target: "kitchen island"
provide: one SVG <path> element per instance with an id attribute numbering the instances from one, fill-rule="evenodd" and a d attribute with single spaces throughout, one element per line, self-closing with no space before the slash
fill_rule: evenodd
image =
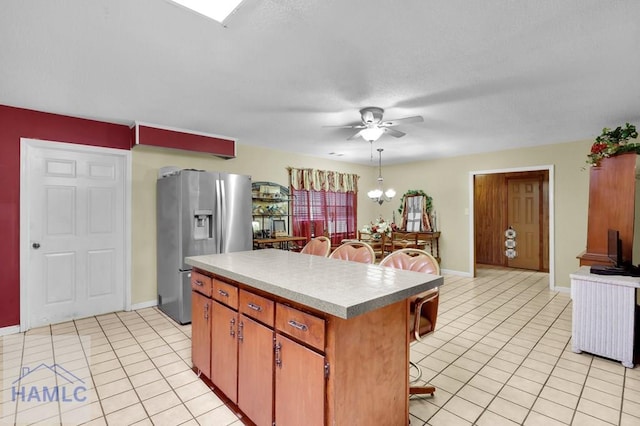
<path id="1" fill-rule="evenodd" d="M 194 267 L 193 277 L 192 359 L 195 369 L 206 377 L 255 424 L 262 425 L 369 425 L 373 424 L 408 425 L 409 370 L 408 298 L 442 284 L 443 277 L 272 249 L 190 257 L 185 262 Z"/>

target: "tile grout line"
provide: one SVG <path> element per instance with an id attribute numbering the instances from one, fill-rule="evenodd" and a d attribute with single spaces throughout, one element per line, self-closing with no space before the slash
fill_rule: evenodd
<path id="1" fill-rule="evenodd" d="M 494 330 L 501 324 L 509 318 L 512 314 L 510 316 L 506 318 L 502 321 L 494 325 L 489 331 L 485 332 L 483 338 L 487 336 L 490 332 Z M 453 339 L 469 329 L 469 328 L 473 326 L 474 325 L 468 325 L 464 330 L 459 333 L 455 335 L 447 341 L 446 340 L 445 344 L 451 342 Z M 493 282 L 495 282 L 495 279 L 488 276 L 484 283 L 485 284 L 487 285 Z M 514 296 L 502 303 L 501 306 L 503 306 L 507 304 L 507 303 L 515 298 L 521 296 L 519 295 L 514 295 Z M 506 291 L 511 289 L 518 285 L 522 285 L 521 284 L 523 280 L 520 280 L 509 287 Z M 458 355 L 457 356 L 456 360 L 460 359 L 464 354 L 465 353 L 469 351 L 475 344 L 474 345 L 468 348 L 462 354 Z M 490 316 L 492 312 L 489 312 L 482 316 L 480 320 L 477 320 L 476 323 L 478 323 L 482 319 L 486 318 Z M 436 415 L 439 410 L 443 408 L 446 403 L 444 403 L 443 407 L 438 407 L 438 409 L 427 421 L 427 422 Z M 531 297 L 527 303 L 534 299 L 541 292 L 537 293 Z M 474 373 L 471 377 L 465 384 L 468 384 L 471 379 L 476 375 L 477 375 L 477 372 L 472 372 Z M 505 280 L 501 282 L 503 284 L 508 282 L 510 278 L 508 276 Z M 476 306 L 475 308 L 468 311 L 464 315 L 471 313 L 474 310 L 478 308 Z M 436 350 L 442 350 L 446 352 L 449 352 L 444 349 L 441 347 L 445 345 L 440 345 L 440 347 Z M 531 275 L 525 276 L 524 279 L 526 280 L 529 276 L 533 276 L 532 273 Z M 437 374 L 442 374 L 448 377 L 449 377 L 441 371 Z M 452 394 L 452 397 L 457 395 L 457 390 L 456 392 Z M 527 306 L 525 302 L 520 308 L 520 310 L 523 306 Z M 450 363 L 450 364 L 454 364 L 455 360 Z M 484 363 L 485 367 L 488 363 Z M 487 303 L 487 301 L 486 300 L 483 304 Z M 493 285 L 492 289 L 496 287 L 494 286 Z M 519 275 L 523 275 L 524 273 L 522 274 L 517 274 Z M 500 274 L 501 276 L 506 274 Z M 476 344 L 478 343 L 477 341 Z"/>
<path id="2" fill-rule="evenodd" d="M 508 380 L 503 383 L 499 390 L 494 394 L 491 400 L 483 410 L 476 420 L 480 418 L 484 413 L 484 412 L 488 411 L 503 417 L 501 414 L 493 412 L 488 408 L 491 404 L 499 395 L 502 390 L 507 386 L 507 382 L 513 377 L 516 376 L 515 372 L 517 369 L 512 373 L 511 372 Z M 553 298 L 548 301 L 545 305 L 541 306 L 535 315 L 532 315 L 530 319 L 524 324 L 522 326 L 519 330 L 520 331 L 525 328 L 527 324 L 531 323 L 534 318 L 536 318 L 537 314 L 544 310 L 557 296 L 557 293 Z M 533 405 L 528 408 L 516 403 L 512 401 L 506 400 L 514 404 L 527 409 L 527 413 L 523 420 L 523 423 L 530 414 L 532 410 Z M 534 345 L 528 352 L 524 359 L 517 365 L 522 368 L 524 360 L 526 360 L 529 354 L 531 354 L 536 345 Z M 541 389 L 536 396 L 536 399 L 540 397 L 541 392 L 548 380 L 548 378 L 551 374 L 550 372 L 545 381 L 542 385 Z M 541 340 L 549 329 L 552 327 L 548 325 L 547 329 L 536 342 L 537 345 Z M 497 353 L 509 343 L 515 335 L 510 339 L 505 342 L 505 343 Z M 545 290 L 542 290 L 529 300 L 533 300 Z M 506 321 L 510 318 L 518 312 L 516 311 L 502 322 Z M 556 316 L 556 320 L 557 318 L 563 313 L 560 313 Z M 557 357 L 556 364 L 560 358 L 561 357 Z M 492 359 L 496 358 L 494 354 L 491 358 Z M 488 365 L 489 360 L 484 366 Z M 478 374 L 475 372 L 474 376 Z M 519 347 L 520 345 L 515 344 Z M 554 366 L 555 369 L 555 363 Z"/>
<path id="3" fill-rule="evenodd" d="M 105 331 L 103 325 L 98 318 L 98 316 L 94 316 L 99 326 L 109 345 L 112 349 L 120 367 L 125 373 L 126 377 L 130 384 L 132 389 L 136 395 L 141 406 L 145 413 L 147 418 L 151 420 L 151 418 L 138 393 L 128 374 L 127 374 L 123 364 L 113 345 L 111 340 Z M 127 330 L 130 333 L 129 329 L 125 325 L 117 314 L 118 313 L 113 313 L 114 315 L 122 324 Z M 127 406 L 114 411 L 108 414 L 111 415 L 119 411 L 124 410 L 130 406 Z M 107 424 L 107 415 L 103 410 L 103 416 Z M 101 408 L 102 406 L 102 398 L 98 397 L 101 401 Z M 96 388 L 96 393 L 98 393 L 97 386 Z M 136 342 L 138 344 L 137 339 Z M 130 405 L 132 406 L 136 404 Z M 93 371 L 92 376 L 93 378 Z"/>
<path id="4" fill-rule="evenodd" d="M 26 337 L 26 332 L 25 334 L 22 338 L 22 345 L 20 359 L 20 367 L 22 367 L 24 358 L 25 343 Z M 17 424 L 18 404 L 18 398 L 16 398 L 13 416 L 13 424 Z M 21 379 L 18 381 L 18 385 L 21 384 L 22 380 Z"/>
<path id="5" fill-rule="evenodd" d="M 170 386 L 170 391 L 164 393 L 172 392 L 175 394 L 175 390 L 173 386 L 167 381 L 165 375 L 159 370 L 159 368 L 153 360 L 152 357 L 147 354 L 147 350 L 141 345 L 141 343 L 124 322 L 118 314 L 118 317 L 123 323 L 128 332 L 132 335 L 132 337 L 141 348 L 149 360 L 153 365 L 155 369 Z M 136 315 L 146 323 L 161 340 L 175 353 L 173 349 L 165 339 L 158 332 L 152 324 L 150 324 L 146 317 L 145 317 L 135 310 Z M 151 421 L 152 416 L 149 413 L 135 387 L 132 382 L 132 387 L 145 411 L 147 414 L 147 418 Z M 174 407 L 170 407 L 165 410 L 162 410 L 154 414 L 154 416 L 173 408 Z M 177 394 L 175 395 L 182 405 L 184 404 Z M 129 374 L 125 371 L 128 379 L 131 380 Z M 185 406 L 189 412 L 191 414 L 187 407 Z M 196 418 L 192 416 L 193 420 Z M 182 360 L 182 357 L 179 358 Z M 148 398 L 150 399 L 154 397 Z"/>
<path id="6" fill-rule="evenodd" d="M 534 300 L 541 294 L 545 291 L 549 291 L 546 287 L 545 289 L 541 289 L 534 294 L 533 293 L 526 302 L 524 300 L 518 309 L 513 312 L 507 317 L 495 325 L 494 325 L 492 329 L 485 333 L 484 337 L 487 337 L 487 335 L 506 322 L 510 318 L 523 308 Z M 495 399 L 506 384 L 505 381 L 500 388 L 493 396 L 491 400 L 478 416 L 476 419 L 476 421 L 487 411 L 492 411 L 487 408 L 491 403 Z M 517 286 L 522 284 L 522 281 L 527 280 L 536 275 L 532 274 L 526 274 L 526 272 L 522 272 L 524 273 L 518 275 L 526 275 L 520 281 L 516 282 L 512 285 L 505 291 L 510 290 Z M 495 354 L 499 352 L 503 348 L 512 340 L 515 335 L 515 333 L 509 340 L 505 341 L 503 345 L 491 357 L 488 361 L 484 363 L 484 366 L 487 366 L 490 361 L 495 358 Z M 521 293 L 515 295 L 501 304 L 500 307 L 502 307 L 522 295 Z M 536 314 L 540 312 L 552 302 L 556 297 L 558 293 L 556 293 L 553 298 L 539 308 Z M 537 315 L 530 315 L 530 319 L 520 327 L 518 331 L 522 331 L 536 316 Z M 465 382 L 463 386 L 468 384 L 471 386 L 476 387 L 469 383 L 473 378 L 478 375 L 478 372 L 473 372 L 473 375 Z M 456 358 L 456 360 L 461 358 L 461 357 L 476 345 L 474 344 Z M 492 312 L 486 314 L 481 318 L 486 318 L 499 308 L 495 308 Z M 544 335 L 550 329 L 550 325 L 545 332 L 537 341 L 538 344 L 540 340 Z M 534 282 L 530 288 L 536 285 L 541 279 L 541 277 Z M 436 411 L 427 421 L 431 420 L 437 413 Z M 439 407 L 438 411 L 445 408 L 446 403 L 441 407 Z M 452 394 L 452 397 L 457 395 L 459 390 Z M 459 397 L 469 402 L 473 403 L 472 401 L 468 401 L 467 398 Z M 511 373 L 509 378 L 513 377 L 516 373 Z M 488 284 L 493 280 L 488 279 L 486 284 Z M 441 372 L 437 374 L 442 374 L 448 377 L 445 373 Z M 469 330 L 467 329 L 473 326 L 471 325 L 463 331 Z M 556 320 L 561 314 L 561 313 L 556 316 Z M 461 332 L 456 335 L 456 337 L 463 333 Z M 529 352 L 530 353 L 533 351 L 533 347 Z M 522 367 L 522 362 L 518 365 Z M 441 347 L 438 349 L 446 350 Z M 453 338 L 448 341 L 450 343 Z M 449 364 L 453 364 L 454 360 Z M 467 313 L 474 311 L 472 310 Z M 507 282 L 508 280 L 503 281 Z"/>
<path id="7" fill-rule="evenodd" d="M 139 317 L 157 334 L 172 351 L 175 354 L 179 357 L 181 361 L 186 363 L 182 357 L 177 353 L 170 343 L 166 341 L 162 335 L 160 335 L 153 325 L 143 316 L 138 313 Z M 172 326 L 177 329 L 185 336 L 190 339 L 192 338 L 185 333 L 184 333 L 183 329 L 170 322 L 174 320 L 172 320 L 159 310 L 155 307 L 153 307 L 154 312 Z M 182 399 L 176 394 L 176 396 L 180 402 L 185 408 L 191 416 L 193 420 L 197 420 L 193 413 Z M 155 363 L 151 357 L 149 359 L 153 364 L 155 368 L 159 371 L 162 376 L 165 381 L 168 376 L 166 376 L 160 371 L 158 366 Z M 153 415 L 157 415 L 172 408 L 172 406 L 166 410 L 163 410 Z M 176 393 L 175 388 L 169 383 L 172 392 Z M 210 411 L 200 414 L 200 416 L 204 415 Z M 138 340 L 134 335 L 134 339 Z M 125 325 L 127 328 L 129 330 L 128 326 Z M 145 353 L 147 351 L 143 349 Z M 148 417 L 151 419 L 151 416 Z"/>

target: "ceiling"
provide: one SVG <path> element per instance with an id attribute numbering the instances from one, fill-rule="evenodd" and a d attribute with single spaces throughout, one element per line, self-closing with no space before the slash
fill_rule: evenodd
<path id="1" fill-rule="evenodd" d="M 0 16 L 0 104 L 127 124 L 138 121 L 232 137 L 242 144 L 267 147 L 355 163 L 370 164 L 372 148 L 384 147 L 383 162 L 389 164 L 593 138 L 605 127 L 615 127 L 628 121 L 640 126 L 640 2 L 636 0 L 475 0 L 246 0 L 224 26 L 165 0 L 3 0 Z M 408 134 L 398 139 L 385 135 L 372 145 L 361 139 L 346 141 L 356 130 L 322 127 L 360 122 L 359 109 L 369 106 L 385 108 L 384 120 L 421 114 L 425 122 L 394 127 Z"/>

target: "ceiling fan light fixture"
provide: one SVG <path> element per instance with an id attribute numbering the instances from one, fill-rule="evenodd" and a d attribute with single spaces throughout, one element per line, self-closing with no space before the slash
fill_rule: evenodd
<path id="1" fill-rule="evenodd" d="M 383 128 L 377 127 L 370 127 L 364 129 L 360 131 L 360 134 L 365 141 L 373 142 L 380 138 L 385 131 Z"/>
<path id="2" fill-rule="evenodd" d="M 406 133 L 395 129 L 394 127 L 406 123 L 424 122 L 423 116 L 414 116 L 398 118 L 393 120 L 387 120 L 383 121 L 383 117 L 384 109 L 377 107 L 367 107 L 360 110 L 361 118 L 361 122 L 357 124 L 338 125 L 322 126 L 325 127 L 334 127 L 341 128 L 358 129 L 358 131 L 347 138 L 347 140 L 355 140 L 361 137 L 366 141 L 371 143 L 377 140 L 383 135 L 387 135 L 396 138 L 404 137 Z"/>

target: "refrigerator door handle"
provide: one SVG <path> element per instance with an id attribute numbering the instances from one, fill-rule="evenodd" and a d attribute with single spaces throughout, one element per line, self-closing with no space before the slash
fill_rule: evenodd
<path id="1" fill-rule="evenodd" d="M 222 223 L 221 200 L 222 183 L 220 179 L 216 179 L 215 182 L 216 196 L 215 205 L 216 213 L 216 217 L 214 221 L 216 229 L 215 244 L 217 254 L 218 253 L 222 253 Z"/>
<path id="2" fill-rule="evenodd" d="M 226 242 L 226 238 L 228 233 L 227 224 L 227 199 L 225 189 L 225 182 L 221 180 L 220 189 L 220 199 L 221 219 L 220 223 L 221 227 L 220 238 L 220 253 L 226 252 L 227 243 Z"/>

